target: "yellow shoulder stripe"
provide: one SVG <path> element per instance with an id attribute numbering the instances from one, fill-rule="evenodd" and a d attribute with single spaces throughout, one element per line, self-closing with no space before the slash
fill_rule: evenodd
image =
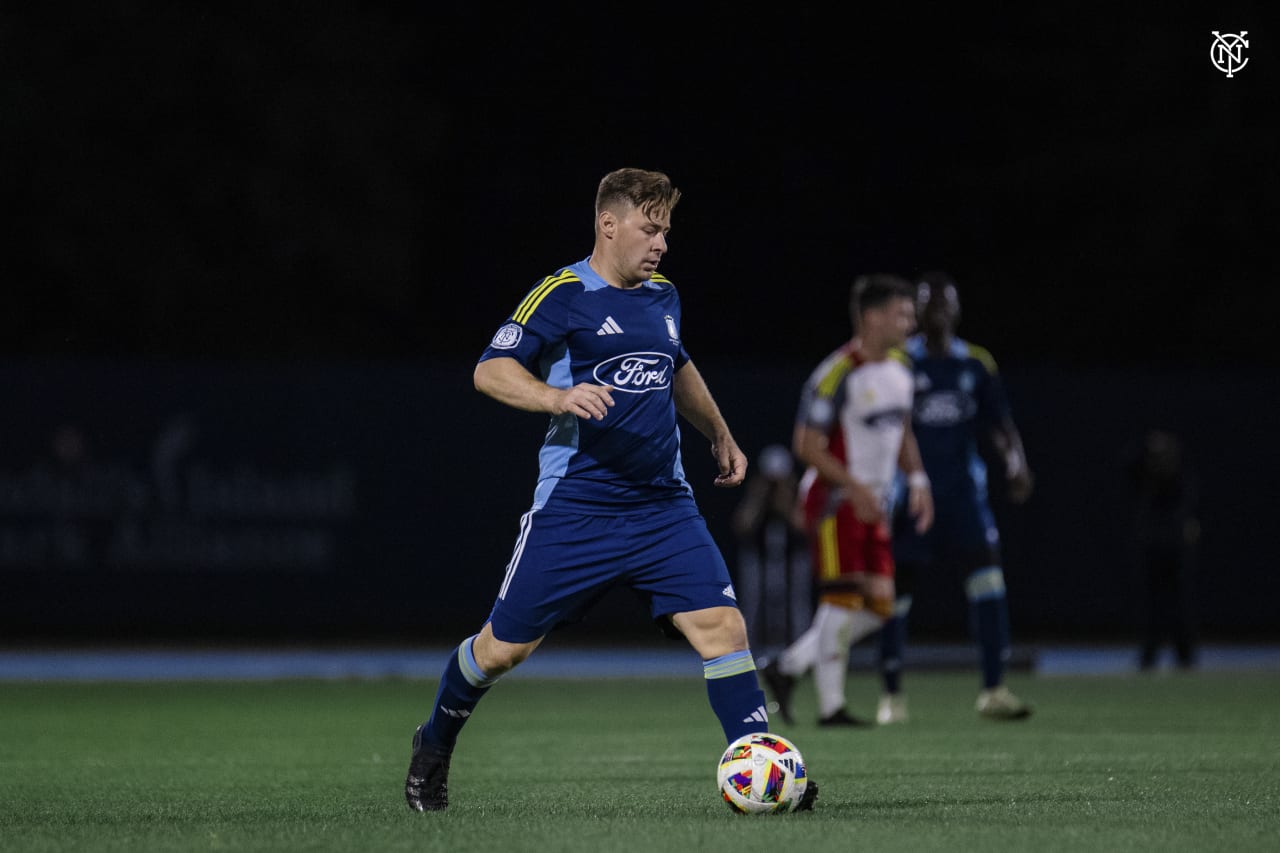
<path id="1" fill-rule="evenodd" d="M 972 343 L 967 343 L 968 354 L 982 363 L 989 373 L 993 375 L 997 373 L 997 367 L 994 358 L 988 350 Z"/>
<path id="2" fill-rule="evenodd" d="M 832 397 L 840 384 L 851 369 L 853 363 L 847 356 L 838 359 L 831 369 L 821 380 L 818 385 L 818 392 L 821 397 Z"/>
<path id="3" fill-rule="evenodd" d="M 543 299 L 553 290 L 561 284 L 570 281 L 579 281 L 578 277 L 569 270 L 564 270 L 555 275 L 546 277 L 539 285 L 535 286 L 517 308 L 513 315 L 513 320 L 522 325 L 526 323 Z"/>
<path id="4" fill-rule="evenodd" d="M 663 275 L 655 273 L 650 280 L 654 282 L 671 284 L 671 281 Z"/>

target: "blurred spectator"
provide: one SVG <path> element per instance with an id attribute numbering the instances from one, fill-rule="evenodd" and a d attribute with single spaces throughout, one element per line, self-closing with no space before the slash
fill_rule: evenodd
<path id="1" fill-rule="evenodd" d="M 1197 633 L 1193 586 L 1194 552 L 1200 538 L 1200 526 L 1197 516 L 1197 487 L 1194 474 L 1187 465 L 1182 439 L 1168 430 L 1154 429 L 1147 432 L 1140 447 L 1129 462 L 1129 475 L 1136 494 L 1133 532 L 1141 597 L 1141 636 L 1139 667 L 1147 672 L 1157 665 L 1161 646 L 1171 640 L 1178 668 L 1188 669 L 1196 665 Z"/>
<path id="2" fill-rule="evenodd" d="M 748 627 L 752 647 L 786 646 L 807 627 L 811 606 L 811 581 L 803 519 L 796 511 L 798 480 L 791 451 L 779 443 L 764 447 L 746 482 L 744 496 L 734 512 L 733 525 L 737 549 L 735 586 Z"/>

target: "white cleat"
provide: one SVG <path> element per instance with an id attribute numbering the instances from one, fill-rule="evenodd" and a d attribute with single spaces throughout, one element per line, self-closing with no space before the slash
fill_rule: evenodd
<path id="1" fill-rule="evenodd" d="M 880 725 L 886 725 L 896 723 L 905 723 L 908 719 L 906 697 L 901 694 L 883 694 L 880 698 L 876 713 L 876 722 Z"/>
<path id="2" fill-rule="evenodd" d="M 978 713 L 987 718 L 997 720 L 1017 720 L 1024 719 L 1030 716 L 1032 712 L 1031 707 L 1016 696 L 1003 685 L 992 688 L 980 691 L 975 707 Z"/>

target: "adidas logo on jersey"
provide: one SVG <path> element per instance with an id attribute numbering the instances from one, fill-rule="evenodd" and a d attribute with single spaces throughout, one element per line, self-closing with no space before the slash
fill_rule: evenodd
<path id="1" fill-rule="evenodd" d="M 623 330 L 611 316 L 607 316 L 604 322 L 597 332 L 597 335 L 604 336 L 602 335 L 622 334 Z"/>

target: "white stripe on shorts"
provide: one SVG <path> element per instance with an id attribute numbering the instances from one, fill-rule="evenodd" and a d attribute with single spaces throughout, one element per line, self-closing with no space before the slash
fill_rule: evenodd
<path id="1" fill-rule="evenodd" d="M 520 532 L 510 560 L 506 567 L 505 575 L 498 594 L 498 599 L 505 599 L 505 595 L 517 568 L 531 529 L 531 521 L 535 510 L 530 510 L 521 516 L 520 523 Z"/>

